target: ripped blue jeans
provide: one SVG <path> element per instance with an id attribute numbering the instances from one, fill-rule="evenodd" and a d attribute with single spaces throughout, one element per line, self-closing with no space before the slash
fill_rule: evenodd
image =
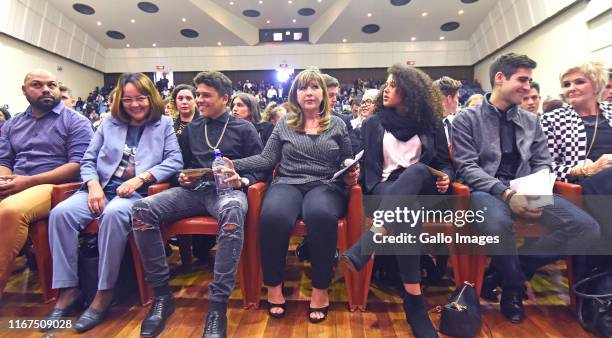
<path id="1" fill-rule="evenodd" d="M 247 209 L 247 199 L 244 191 L 234 190 L 219 198 L 213 186 L 203 190 L 195 191 L 180 187 L 172 188 L 140 200 L 134 203 L 132 210 L 133 220 L 132 224 L 134 237 L 141 257 L 148 284 L 152 287 L 158 287 L 167 283 L 170 276 L 160 229 L 160 225 L 168 224 L 184 218 L 198 216 L 212 216 L 219 221 L 220 228 L 217 240 L 218 249 L 215 257 L 213 282 L 209 284 L 210 300 L 218 302 L 227 302 L 230 294 L 235 287 L 237 268 L 242 248 L 244 236 L 243 230 Z"/>

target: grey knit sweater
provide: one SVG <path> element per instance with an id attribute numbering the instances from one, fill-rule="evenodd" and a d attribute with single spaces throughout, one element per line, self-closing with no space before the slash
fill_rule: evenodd
<path id="1" fill-rule="evenodd" d="M 281 118 L 277 123 L 261 154 L 235 160 L 234 165 L 237 170 L 271 170 L 278 164 L 276 175 L 273 183 L 280 183 L 297 185 L 312 182 L 329 180 L 337 170 L 341 169 L 341 163 L 352 156 L 350 139 L 345 124 L 339 117 L 331 116 L 329 129 L 316 137 L 293 131 L 286 123 L 286 117 Z"/>

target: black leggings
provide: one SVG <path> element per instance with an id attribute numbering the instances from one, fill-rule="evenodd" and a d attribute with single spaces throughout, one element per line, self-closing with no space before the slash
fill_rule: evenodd
<path id="1" fill-rule="evenodd" d="M 372 195 L 382 195 L 380 210 L 393 210 L 397 206 L 392 204 L 397 203 L 397 196 L 404 196 L 408 199 L 417 195 L 439 195 L 435 186 L 436 180 L 423 163 L 415 163 L 407 168 L 393 181 L 387 181 L 377 184 L 372 191 Z M 420 283 L 420 255 L 403 253 L 395 255 L 397 261 L 401 279 L 403 283 L 408 283 L 413 284 Z M 411 207 L 419 209 L 418 201 L 408 201 Z M 402 227 L 391 224 L 390 226 L 394 231 L 399 231 Z M 418 224 L 411 232 L 420 233 L 420 224 Z M 393 196 L 394 198 L 385 200 L 384 196 Z"/>
<path id="2" fill-rule="evenodd" d="M 337 220 L 344 215 L 346 210 L 347 200 L 345 188 L 335 185 L 302 185 L 272 184 L 265 195 L 260 216 L 260 235 L 262 266 L 265 286 L 277 286 L 284 280 L 283 273 L 289 241 L 293 226 L 298 218 L 302 217 L 307 227 L 308 239 L 307 244 L 311 255 L 312 269 L 312 283 L 314 288 L 325 289 L 329 287 L 333 276 L 334 257 L 337 244 Z"/>

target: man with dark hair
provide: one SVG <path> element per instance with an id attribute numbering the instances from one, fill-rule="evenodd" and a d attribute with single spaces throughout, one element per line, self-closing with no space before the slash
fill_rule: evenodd
<path id="1" fill-rule="evenodd" d="M 237 268 L 243 242 L 243 229 L 247 208 L 246 190 L 249 185 L 265 178 L 264 172 L 241 172 L 237 179 L 231 181 L 234 190 L 218 196 L 213 178 L 193 178 L 181 173 L 178 177 L 178 186 L 136 202 L 133 207 L 133 232 L 142 260 L 148 284 L 155 290 L 154 302 L 141 327 L 141 337 L 154 337 L 162 331 L 166 320 L 174 311 L 174 303 L 168 281 L 170 276 L 161 235 L 160 226 L 188 217 L 210 215 L 219 221 L 218 249 L 215 257 L 213 281 L 209 285 L 210 299 L 204 337 L 225 337 L 227 326 L 226 310 L 229 297 L 235 285 Z M 229 78 L 220 72 L 205 71 L 198 74 L 194 79 L 196 90 L 196 101 L 201 118 L 189 124 L 179 138 L 185 168 L 210 168 L 215 157 L 215 150 L 220 150 L 223 156 L 232 160 L 259 154 L 263 149 L 260 137 L 252 123 L 232 116 L 227 110 L 227 104 L 232 93 L 232 84 Z"/>
<path id="2" fill-rule="evenodd" d="M 324 82 L 326 83 L 329 102 L 329 108 L 332 114 L 338 116 L 344 121 L 346 126 L 349 133 L 351 132 L 352 128 L 350 121 L 352 119 L 350 115 L 340 113 L 335 109 L 337 101 L 338 101 L 339 81 L 335 78 L 327 74 L 322 74 Z"/>
<path id="3" fill-rule="evenodd" d="M 54 74 L 45 70 L 40 69 L 29 72 L 25 77 L 22 92 L 30 104 L 25 112 L 12 118 L 2 125 L 0 138 L 0 297 L 12 271 L 13 261 L 28 237 L 29 224 L 48 217 L 51 207 L 51 195 L 53 184 L 64 183 L 78 179 L 81 160 L 93 135 L 93 131 L 87 119 L 63 104 L 60 98 L 59 84 Z"/>
<path id="4" fill-rule="evenodd" d="M 444 108 L 443 117 L 443 121 L 448 144 L 451 144 L 451 139 L 452 133 L 451 124 L 459 105 L 459 90 L 462 86 L 461 82 L 447 76 L 443 76 L 433 82 L 433 86 L 439 90 L 443 97 L 443 104 Z"/>
<path id="5" fill-rule="evenodd" d="M 529 203 L 537 198 L 518 193 L 509 188 L 509 181 L 542 171 L 550 172 L 552 164 L 545 137 L 537 116 L 519 108 L 522 98 L 530 89 L 532 70 L 537 64 L 527 56 L 510 53 L 502 56 L 493 63 L 490 70 L 493 88 L 491 93 L 486 94 L 482 106 L 466 108 L 458 113 L 453 122 L 453 150 L 458 175 L 472 190 L 470 201 L 472 210 L 484 212 L 484 220 L 474 224 L 482 235 L 499 236 L 499 243 L 487 246 L 495 270 L 502 274 L 501 312 L 513 323 L 521 322 L 525 316 L 522 301 L 525 279 L 516 247 L 513 224 L 513 216 L 537 220 L 551 229 L 550 234 L 537 239 L 528 248 L 522 247 L 523 252 L 549 254 L 584 254 L 588 245 L 599 237 L 599 225 L 590 215 L 559 196 L 553 195 L 554 205 L 535 207 Z M 536 261 L 530 267 L 534 272 L 538 267 Z"/>
<path id="6" fill-rule="evenodd" d="M 533 80 L 530 84 L 530 89 L 528 93 L 523 96 L 520 106 L 523 109 L 533 113 L 538 114 L 538 110 L 540 106 L 541 97 L 540 94 L 540 87 L 538 83 Z"/>
<path id="7" fill-rule="evenodd" d="M 60 87 L 59 88 L 62 102 L 68 107 L 70 108 L 74 108 L 75 102 L 75 101 L 71 96 L 71 91 L 68 87 L 64 85 L 60 85 Z"/>

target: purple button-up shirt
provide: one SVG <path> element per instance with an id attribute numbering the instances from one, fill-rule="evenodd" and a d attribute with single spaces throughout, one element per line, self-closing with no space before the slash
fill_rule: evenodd
<path id="1" fill-rule="evenodd" d="M 33 117 L 30 106 L 25 112 L 14 117 L 2 125 L 0 136 L 0 165 L 11 169 L 15 175 L 31 176 L 49 171 L 68 163 L 79 163 L 84 154 L 93 135 L 93 131 L 89 121 L 83 116 L 59 102 L 51 111 L 40 118 Z"/>

